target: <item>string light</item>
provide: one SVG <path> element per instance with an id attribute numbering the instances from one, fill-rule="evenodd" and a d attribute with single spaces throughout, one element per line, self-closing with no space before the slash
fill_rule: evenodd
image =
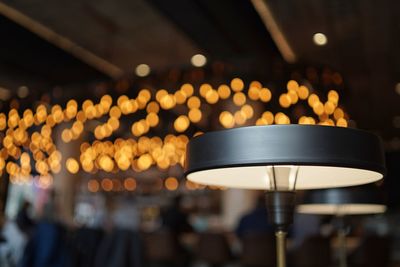
<path id="1" fill-rule="evenodd" d="M 254 86 L 249 88 L 248 95 L 249 99 L 254 100 L 252 101 L 256 101 L 259 100 L 260 96 L 260 89 L 257 87 Z"/>
<path id="2" fill-rule="evenodd" d="M 176 132 L 183 133 L 189 129 L 191 123 L 199 123 L 208 112 L 207 106 L 202 106 L 201 96 L 205 105 L 213 105 L 227 100 L 235 106 L 225 106 L 230 110 L 222 110 L 219 115 L 219 122 L 222 127 L 229 128 L 255 123 L 256 125 L 285 124 L 290 123 L 290 118 L 282 112 L 274 114 L 268 110 L 260 114 L 260 110 L 255 108 L 253 100 L 268 103 L 272 97 L 271 90 L 261 85 L 258 81 L 251 82 L 246 92 L 244 82 L 239 78 L 234 78 L 229 85 L 223 84 L 214 88 L 211 84 L 204 83 L 196 90 L 192 84 L 183 84 L 177 91 L 169 93 L 166 89 L 161 89 L 152 94 L 152 90 L 144 88 L 140 90 L 136 98 L 130 98 L 126 95 L 120 95 L 113 106 L 113 98 L 109 95 L 103 95 L 98 103 L 88 100 L 83 101 L 80 108 L 75 99 L 68 100 L 64 110 L 61 105 L 47 106 L 39 104 L 34 111 L 30 109 L 23 110 L 21 117 L 17 109 L 12 108 L 8 114 L 0 113 L 0 130 L 5 131 L 2 141 L 3 147 L 0 151 L 0 172 L 6 171 L 16 183 L 31 175 L 31 164 L 42 177 L 47 177 L 52 173 L 58 173 L 62 169 L 61 154 L 53 140 L 55 138 L 54 127 L 64 122 L 71 121 L 71 127 L 62 129 L 60 138 L 66 143 L 77 140 L 88 127 L 90 120 L 103 121 L 94 125 L 91 131 L 96 139 L 92 144 L 84 142 L 80 146 L 79 163 L 76 159 L 68 158 L 65 163 L 67 170 L 72 174 L 77 174 L 81 167 L 84 172 L 92 173 L 101 170 L 111 173 L 133 169 L 137 171 L 146 171 L 154 165 L 163 170 L 177 164 L 184 166 L 186 145 L 189 138 L 185 135 L 168 135 L 163 139 L 156 136 L 149 138 L 145 136 L 160 123 L 160 108 L 167 110 L 175 109 L 171 114 L 177 114 L 173 126 Z M 298 124 L 317 124 L 331 126 L 348 127 L 348 118 L 339 106 L 339 95 L 337 91 L 330 90 L 323 102 L 305 86 L 291 79 L 287 84 L 287 92 L 279 95 L 279 104 L 285 109 L 301 101 L 306 101 L 317 117 L 303 116 L 298 119 Z M 120 128 L 120 116 L 126 116 L 137 112 L 138 119 L 132 122 L 131 129 L 132 135 L 140 139 L 116 139 L 114 143 L 102 140 L 109 137 Z M 101 181 L 101 187 L 106 191 L 119 191 L 123 187 L 130 192 L 136 189 L 136 180 L 127 179 L 122 183 L 115 179 Z M 97 181 L 97 188 L 93 180 L 90 191 L 98 192 L 100 185 Z M 103 116 L 110 116 L 105 120 L 101 120 Z M 33 126 L 38 128 L 34 131 L 30 130 Z M 203 132 L 196 132 L 195 137 Z M 31 157 L 27 150 L 31 150 Z M 252 121 L 255 116 L 260 116 Z"/>
<path id="3" fill-rule="evenodd" d="M 202 116 L 202 112 L 199 109 L 195 108 L 190 110 L 188 115 L 191 122 L 196 123 L 197 123 L 201 120 Z"/>
<path id="4" fill-rule="evenodd" d="M 231 94 L 231 90 L 230 90 L 229 86 L 223 84 L 219 86 L 217 91 L 220 98 L 223 99 L 227 99 L 229 98 Z"/>
<path id="5" fill-rule="evenodd" d="M 126 178 L 124 181 L 124 188 L 129 191 L 134 191 L 136 189 L 137 185 L 136 180 L 133 178 Z"/>
<path id="6" fill-rule="evenodd" d="M 219 119 L 220 123 L 226 128 L 232 128 L 234 125 L 235 121 L 233 116 L 230 112 L 226 111 L 224 111 L 220 114 Z"/>
<path id="7" fill-rule="evenodd" d="M 166 189 L 170 191 L 174 191 L 178 189 L 179 184 L 178 180 L 174 177 L 169 177 L 165 180 L 164 184 Z"/>
<path id="8" fill-rule="evenodd" d="M 243 90 L 244 88 L 244 82 L 239 78 L 234 78 L 231 82 L 231 87 L 234 92 L 239 92 Z"/>
<path id="9" fill-rule="evenodd" d="M 174 127 L 177 132 L 183 132 L 189 127 L 190 123 L 190 121 L 188 117 L 184 115 L 181 115 L 176 119 L 174 123 Z"/>
<path id="10" fill-rule="evenodd" d="M 102 180 L 101 183 L 101 187 L 102 187 L 104 191 L 108 192 L 112 190 L 113 188 L 113 184 L 111 179 L 107 178 L 106 178 Z"/>
<path id="11" fill-rule="evenodd" d="M 72 158 L 68 158 L 66 162 L 66 166 L 68 171 L 73 174 L 76 174 L 79 170 L 79 164 L 76 160 Z"/>
<path id="12" fill-rule="evenodd" d="M 236 106 L 241 106 L 245 104 L 246 102 L 246 96 L 245 94 L 241 92 L 236 92 L 238 93 L 235 93 L 233 97 L 233 101 Z"/>
<path id="13" fill-rule="evenodd" d="M 91 193 L 95 193 L 99 191 L 100 185 L 98 181 L 94 179 L 90 179 L 92 180 L 89 180 L 88 184 L 87 188 L 88 186 L 88 191 L 93 192 Z"/>
<path id="14" fill-rule="evenodd" d="M 270 101 L 272 97 L 271 91 L 267 88 L 262 88 L 259 93 L 259 97 L 261 101 L 266 103 Z"/>

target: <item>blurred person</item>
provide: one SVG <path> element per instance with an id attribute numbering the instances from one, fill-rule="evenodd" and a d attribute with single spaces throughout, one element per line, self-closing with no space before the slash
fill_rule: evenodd
<path id="1" fill-rule="evenodd" d="M 111 217 L 113 225 L 117 228 L 130 230 L 137 231 L 139 227 L 140 221 L 140 215 L 136 203 L 135 199 L 119 199 L 116 204 L 113 210 Z"/>
<path id="2" fill-rule="evenodd" d="M 121 266 L 128 267 L 139 267 L 143 266 L 142 251 L 142 246 L 138 231 L 139 230 L 140 218 L 138 209 L 136 199 L 129 197 L 127 198 L 109 198 L 107 202 L 109 217 L 108 229 L 108 233 L 104 236 L 99 244 L 94 261 L 93 266 L 98 267 L 117 267 Z M 91 267 L 87 265 L 78 265 L 84 267 Z"/>
<path id="3" fill-rule="evenodd" d="M 182 196 L 176 196 L 173 200 L 171 205 L 161 213 L 162 221 L 162 227 L 166 228 L 175 234 L 178 235 L 185 233 L 193 232 L 193 229 L 188 219 L 188 215 L 183 209 L 181 205 L 182 200 Z"/>
<path id="4" fill-rule="evenodd" d="M 24 201 L 22 206 L 16 217 L 16 223 L 21 231 L 27 235 L 28 236 L 29 236 L 35 224 L 30 214 L 32 206 L 30 202 L 26 201 Z"/>
<path id="5" fill-rule="evenodd" d="M 69 262 L 69 266 L 74 267 L 93 267 L 94 265 L 96 254 L 103 238 L 104 233 L 100 226 L 104 225 L 103 218 L 104 210 L 101 210 L 101 205 L 96 206 L 95 202 L 101 200 L 101 194 L 93 196 L 92 201 L 76 201 L 75 210 L 74 221 L 77 227 L 77 228 L 72 231 L 68 238 L 69 247 L 68 252 Z"/>
<path id="6" fill-rule="evenodd" d="M 17 215 L 15 220 L 10 220 L 5 223 L 1 233 L 2 244 L 1 242 L 0 247 L 0 260 L 1 266 L 17 266 L 23 256 L 23 252 L 26 245 L 31 232 L 34 225 L 34 222 L 30 216 L 29 213 L 31 206 L 30 202 L 24 201 Z"/>
<path id="7" fill-rule="evenodd" d="M 189 221 L 189 215 L 185 209 L 183 208 L 182 201 L 183 200 L 181 195 L 176 195 L 172 200 L 172 202 L 166 209 L 162 210 L 161 215 L 162 226 L 161 231 L 167 231 L 167 237 L 169 233 L 169 246 L 174 247 L 173 260 L 169 265 L 176 266 L 189 266 L 192 256 L 191 254 L 185 245 L 183 240 L 184 236 L 188 236 L 187 234 L 193 233 L 193 228 Z"/>
<path id="8" fill-rule="evenodd" d="M 235 231 L 236 234 L 240 239 L 249 234 L 274 234 L 274 229 L 273 225 L 269 223 L 265 197 L 264 194 L 260 194 L 257 198 L 255 208 L 246 214 L 240 219 L 237 227 Z"/>
<path id="9" fill-rule="evenodd" d="M 42 215 L 32 232 L 31 238 L 28 241 L 24 250 L 23 257 L 18 267 L 62 267 L 67 266 L 66 229 L 62 224 L 57 221 L 58 210 L 55 204 L 55 191 L 50 191 L 49 196 Z"/>

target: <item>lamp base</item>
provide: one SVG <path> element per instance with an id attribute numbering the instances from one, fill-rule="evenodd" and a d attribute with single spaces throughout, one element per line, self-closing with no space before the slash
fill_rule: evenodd
<path id="1" fill-rule="evenodd" d="M 266 201 L 270 222 L 273 223 L 276 229 L 275 236 L 276 234 L 276 239 L 277 267 L 286 267 L 286 240 L 287 230 L 290 225 L 293 221 L 293 217 L 295 204 L 295 191 L 270 191 L 266 193 Z"/>

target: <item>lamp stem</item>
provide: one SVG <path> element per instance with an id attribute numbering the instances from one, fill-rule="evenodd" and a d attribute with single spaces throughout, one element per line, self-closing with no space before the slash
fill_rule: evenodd
<path id="1" fill-rule="evenodd" d="M 342 267 L 347 267 L 347 259 L 346 240 L 346 230 L 342 228 L 338 230 L 339 251 L 339 266 Z"/>
<path id="2" fill-rule="evenodd" d="M 347 267 L 347 258 L 346 239 L 347 231 L 345 223 L 344 216 L 338 216 L 339 223 L 338 232 L 339 252 L 339 266 L 342 267 Z"/>
<path id="3" fill-rule="evenodd" d="M 283 231 L 279 230 L 275 232 L 276 238 L 276 243 L 277 263 L 277 267 L 286 267 L 286 237 L 287 233 Z"/>
<path id="4" fill-rule="evenodd" d="M 270 222 L 275 226 L 276 230 L 275 235 L 276 235 L 276 239 L 277 267 L 286 267 L 286 240 L 287 230 L 289 226 L 293 221 L 293 217 L 295 202 L 295 191 L 267 191 L 266 196 L 267 208 Z"/>

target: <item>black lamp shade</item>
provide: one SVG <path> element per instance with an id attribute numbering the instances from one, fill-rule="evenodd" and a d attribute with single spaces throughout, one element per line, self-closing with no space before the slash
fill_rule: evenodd
<path id="1" fill-rule="evenodd" d="M 257 126 L 210 132 L 192 139 L 189 143 L 187 149 L 185 172 L 188 179 L 197 183 L 240 188 L 272 190 L 273 185 L 277 180 L 271 181 L 271 172 L 283 174 L 289 177 L 295 185 L 296 189 L 326 188 L 356 185 L 374 182 L 382 178 L 385 172 L 384 155 L 381 140 L 375 135 L 364 131 L 346 128 L 309 125 L 272 125 L 268 126 Z"/>

